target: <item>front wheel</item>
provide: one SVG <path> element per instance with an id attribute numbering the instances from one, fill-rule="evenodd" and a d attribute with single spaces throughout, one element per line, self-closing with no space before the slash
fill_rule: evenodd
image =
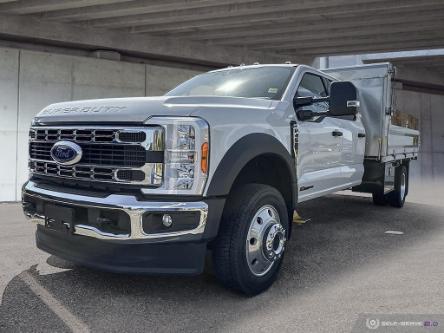
<path id="1" fill-rule="evenodd" d="M 213 248 L 213 256 L 214 270 L 218 279 L 223 285 L 249 295 L 255 295 L 267 289 L 275 280 L 282 261 L 288 235 L 289 228 L 288 211 L 281 193 L 271 186 L 259 184 L 248 184 L 237 189 L 227 202 L 227 208 L 222 219 L 219 233 Z"/>

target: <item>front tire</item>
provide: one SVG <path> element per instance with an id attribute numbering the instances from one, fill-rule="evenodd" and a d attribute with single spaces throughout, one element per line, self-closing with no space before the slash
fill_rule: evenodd
<path id="1" fill-rule="evenodd" d="M 271 186 L 259 184 L 247 184 L 235 190 L 228 200 L 227 205 L 221 223 L 219 234 L 214 244 L 213 251 L 213 261 L 215 274 L 219 281 L 225 286 L 251 296 L 258 294 L 269 288 L 276 278 L 282 261 L 289 229 L 288 211 L 281 193 Z"/>

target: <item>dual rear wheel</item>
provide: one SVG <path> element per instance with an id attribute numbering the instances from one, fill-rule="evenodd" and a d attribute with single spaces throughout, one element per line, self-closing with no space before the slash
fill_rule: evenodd
<path id="1" fill-rule="evenodd" d="M 405 201 L 408 191 L 408 168 L 404 165 L 400 165 L 402 166 L 397 167 L 395 173 L 395 179 L 394 190 L 388 194 L 384 194 L 382 189 L 372 194 L 373 198 L 373 203 L 376 205 L 384 205 L 389 204 L 394 207 L 401 208 L 404 206 Z"/>

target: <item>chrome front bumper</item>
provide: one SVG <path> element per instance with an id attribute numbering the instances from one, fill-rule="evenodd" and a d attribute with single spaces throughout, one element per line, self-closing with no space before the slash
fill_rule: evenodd
<path id="1" fill-rule="evenodd" d="M 46 189 L 39 187 L 34 181 L 30 181 L 24 185 L 22 193 L 22 198 L 31 197 L 42 200 L 48 203 L 81 207 L 88 208 L 97 208 L 117 210 L 125 212 L 130 217 L 130 225 L 131 231 L 126 234 L 116 234 L 102 231 L 95 227 L 84 224 L 76 224 L 72 233 L 75 235 L 80 235 L 105 240 L 114 240 L 125 241 L 130 240 L 175 238 L 186 235 L 198 235 L 204 233 L 208 214 L 208 206 L 204 201 L 192 202 L 168 202 L 146 201 L 138 201 L 135 196 L 127 195 L 111 194 L 106 197 L 97 197 L 61 192 Z M 200 215 L 198 226 L 191 230 L 150 234 L 145 233 L 143 229 L 142 218 L 146 212 L 198 212 Z M 45 226 L 45 216 L 31 211 L 26 207 L 26 203 L 24 200 L 24 213 L 32 222 Z"/>

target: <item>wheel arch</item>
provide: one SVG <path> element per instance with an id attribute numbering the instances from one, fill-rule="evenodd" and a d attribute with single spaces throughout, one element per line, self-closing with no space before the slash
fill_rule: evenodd
<path id="1" fill-rule="evenodd" d="M 255 183 L 269 185 L 274 187 L 282 194 L 288 209 L 290 222 L 297 202 L 297 181 L 294 158 L 288 151 L 283 144 L 271 135 L 263 134 L 250 134 L 237 141 L 225 154 L 212 177 L 205 196 L 222 197 L 229 197 L 234 189 L 248 183 Z M 214 225 L 213 229 L 217 234 L 218 226 Z M 222 213 L 226 210 L 224 206 Z"/>

